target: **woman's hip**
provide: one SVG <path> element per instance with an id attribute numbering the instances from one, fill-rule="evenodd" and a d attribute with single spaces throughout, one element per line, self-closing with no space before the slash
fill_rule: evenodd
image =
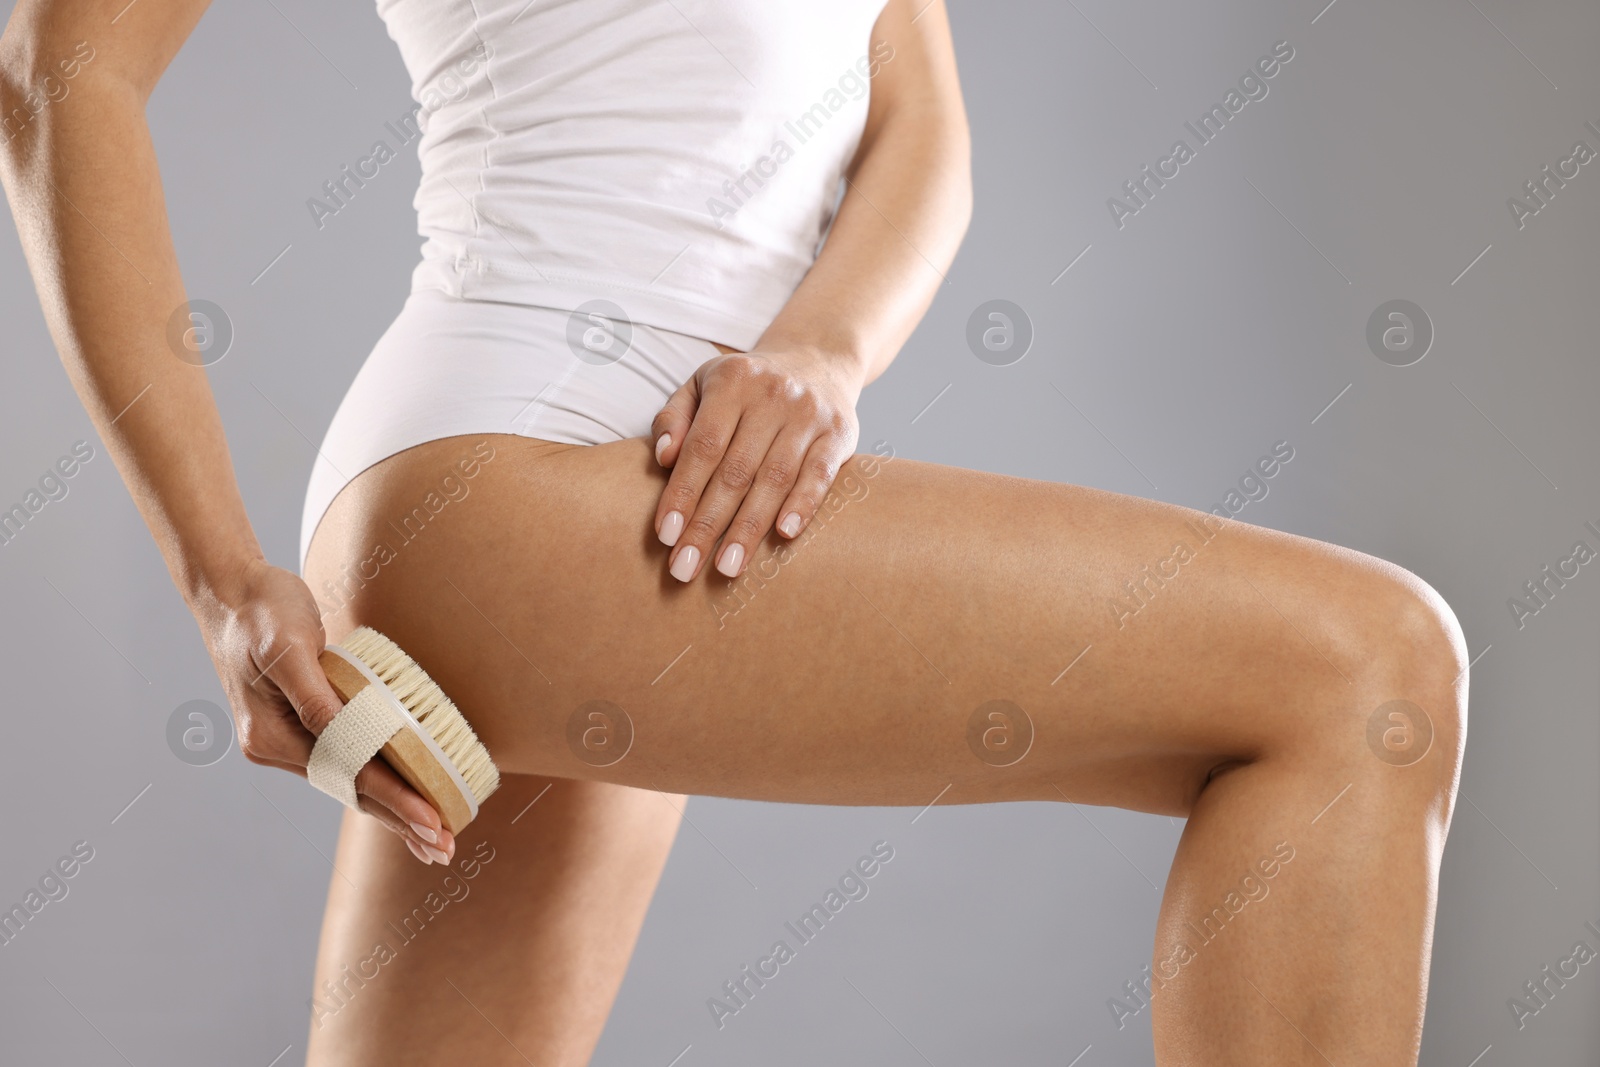
<path id="1" fill-rule="evenodd" d="M 331 502 L 356 475 L 391 455 L 431 440 L 475 434 L 509 434 L 567 444 L 598 444 L 648 434 L 653 419 L 671 393 L 720 350 L 711 342 L 602 314 L 461 298 L 426 289 L 414 291 L 361 367 L 333 419 L 314 464 L 302 518 L 300 557 L 302 565 L 314 531 Z"/>

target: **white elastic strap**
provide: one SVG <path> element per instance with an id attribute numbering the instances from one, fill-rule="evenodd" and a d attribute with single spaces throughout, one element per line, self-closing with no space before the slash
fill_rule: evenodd
<path id="1" fill-rule="evenodd" d="M 470 818 L 476 818 L 479 810 L 478 802 L 459 770 L 432 735 L 394 695 L 388 687 L 366 663 L 340 645 L 330 645 L 326 650 L 337 655 L 367 679 L 370 688 L 381 694 L 383 698 L 432 755 L 439 766 L 444 769 L 468 807 Z"/>
<path id="2" fill-rule="evenodd" d="M 316 739 L 307 769 L 309 783 L 352 809 L 357 808 L 356 775 L 405 723 L 392 708 L 379 687 L 368 685 L 360 690 L 332 719 Z"/>

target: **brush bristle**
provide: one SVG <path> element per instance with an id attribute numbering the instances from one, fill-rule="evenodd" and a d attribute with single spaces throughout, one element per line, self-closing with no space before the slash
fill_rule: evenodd
<path id="1" fill-rule="evenodd" d="M 479 741 L 467 720 L 442 690 L 415 661 L 390 639 L 372 628 L 361 626 L 338 643 L 369 667 L 435 740 L 459 772 L 480 805 L 499 787 L 499 774 L 486 747 Z"/>

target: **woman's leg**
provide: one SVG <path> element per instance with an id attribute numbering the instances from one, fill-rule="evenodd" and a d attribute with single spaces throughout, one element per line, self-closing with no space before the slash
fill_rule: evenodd
<path id="1" fill-rule="evenodd" d="M 308 1066 L 353 1067 L 357 1065 L 520 1064 L 578 1067 L 588 1062 L 618 988 L 677 828 L 682 798 L 607 784 L 507 774 L 493 803 L 458 837 L 455 861 L 448 866 L 420 864 L 394 835 L 370 819 L 347 813 L 341 831 L 317 961 Z"/>
<path id="2" fill-rule="evenodd" d="M 684 586 L 671 577 L 649 523 L 664 477 L 643 439 L 576 447 L 493 435 L 494 461 L 485 465 L 457 517 L 399 542 L 398 518 L 410 514 L 463 441 L 435 442 L 392 457 L 358 477 L 329 512 L 307 564 L 314 589 L 327 577 L 351 595 L 352 618 L 377 626 L 413 654 L 465 711 L 503 769 L 660 789 L 795 802 L 915 805 L 1050 798 L 1190 816 L 1168 884 L 1156 943 L 1153 1017 L 1161 1063 L 1413 1063 L 1416 1054 L 1430 947 L 1436 876 L 1465 737 L 1465 648 L 1453 615 L 1429 586 L 1400 568 L 1349 550 L 1117 494 L 900 460 L 852 459 L 813 525 L 790 545 L 771 535 L 736 582 L 708 572 Z M 390 548 L 370 577 L 340 576 L 331 561 L 374 554 L 380 542 Z M 1406 750 L 1398 711 L 1429 728 L 1429 744 Z"/>

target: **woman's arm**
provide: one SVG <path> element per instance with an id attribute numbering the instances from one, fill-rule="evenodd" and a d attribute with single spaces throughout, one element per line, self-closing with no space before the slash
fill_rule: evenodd
<path id="1" fill-rule="evenodd" d="M 854 408 L 862 388 L 887 368 L 930 304 L 965 232 L 972 206 L 969 136 L 943 0 L 888 0 L 872 32 L 872 46 L 885 41 L 892 52 L 873 79 L 866 126 L 847 176 L 848 188 L 818 260 L 749 355 L 732 354 L 710 361 L 670 399 L 653 424 L 659 462 L 674 469 L 658 505 L 656 528 L 663 543 L 674 547 L 670 571 L 683 582 L 693 578 L 721 536 L 718 571 L 736 577 L 771 528 L 792 539 L 806 527 L 856 443 L 858 428 Z"/>
<path id="2" fill-rule="evenodd" d="M 847 191 L 816 264 L 757 343 L 760 350 L 811 350 L 856 372 L 865 387 L 887 369 L 928 308 L 966 232 L 973 211 L 969 135 L 946 12 L 942 0 L 889 0 L 874 28 L 872 41 L 886 41 L 892 51 L 871 81 L 869 112 L 859 146 L 846 175 Z"/>
<path id="3" fill-rule="evenodd" d="M 53 340 L 74 385 L 163 554 L 174 581 L 195 615 L 239 722 L 241 751 L 252 761 L 304 773 L 314 735 L 341 706 L 316 660 L 325 640 L 313 597 L 298 577 L 267 564 L 247 517 L 205 370 L 169 346 L 169 321 L 188 310 L 144 109 L 154 85 L 206 9 L 209 0 L 166 0 L 132 5 L 126 0 L 20 0 L 0 40 L 0 172 Z M 372 812 L 416 845 L 423 839 L 407 823 L 430 829 L 446 851 L 453 846 L 432 807 L 377 761 L 362 772 Z"/>

